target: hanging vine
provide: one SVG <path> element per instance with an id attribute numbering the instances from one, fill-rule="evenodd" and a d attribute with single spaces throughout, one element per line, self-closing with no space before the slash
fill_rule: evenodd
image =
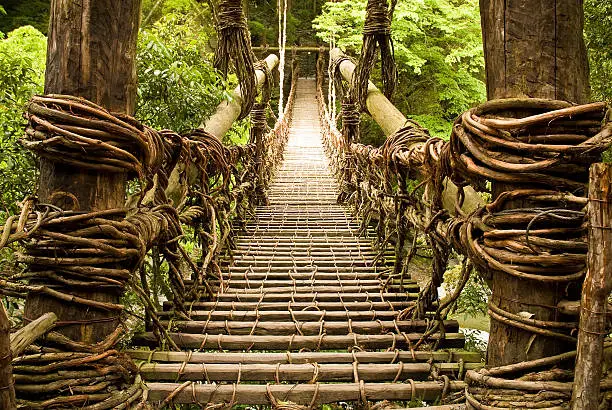
<path id="1" fill-rule="evenodd" d="M 388 0 L 368 0 L 366 11 L 366 17 L 363 32 L 363 42 L 360 59 L 355 69 L 352 85 L 355 93 L 356 101 L 359 105 L 361 110 L 366 110 L 366 102 L 368 83 L 372 71 L 376 63 L 376 54 L 380 49 L 381 63 L 382 85 L 383 93 L 390 99 L 394 92 L 398 77 L 394 54 L 393 42 L 391 36 L 391 23 L 393 15 L 395 1 L 390 9 Z"/>
<path id="2" fill-rule="evenodd" d="M 243 119 L 247 117 L 255 102 L 257 91 L 256 79 L 254 72 L 255 59 L 251 47 L 251 41 L 246 18 L 243 11 L 241 0 L 221 0 L 218 7 L 217 18 L 218 45 L 215 55 L 214 66 L 226 77 L 231 63 L 238 78 L 242 95 L 242 107 L 239 119 Z"/>

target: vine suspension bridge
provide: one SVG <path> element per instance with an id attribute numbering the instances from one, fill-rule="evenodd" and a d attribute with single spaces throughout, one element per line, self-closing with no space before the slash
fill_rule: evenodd
<path id="1" fill-rule="evenodd" d="M 407 118 L 390 102 L 398 77 L 390 31 L 396 1 L 367 0 L 361 59 L 355 62 L 336 48 L 295 47 L 288 100 L 280 96 L 278 119 L 270 108 L 277 56 L 255 61 L 241 0 L 219 0 L 216 18 L 219 41 L 214 65 L 224 75 L 234 70 L 240 85 L 202 127 L 184 134 L 150 128 L 133 117 L 135 97 L 135 49 L 140 9 L 139 0 L 80 2 L 52 0 L 45 96 L 34 96 L 26 107 L 27 128 L 20 143 L 39 157 L 41 180 L 38 196 L 24 199 L 20 214 L 9 217 L 0 231 L 0 249 L 11 248 L 23 270 L 0 275 L 0 293 L 12 300 L 23 299 L 23 326 L 12 332 L 3 307 L 0 311 L 0 409 L 78 408 L 88 410 L 180 407 L 213 409 L 255 404 L 285 410 L 305 410 L 331 403 L 345 408 L 394 409 L 416 403 L 438 410 L 532 408 L 612 409 L 612 372 L 606 362 L 612 347 L 609 297 L 612 290 L 612 228 L 612 167 L 599 162 L 612 143 L 612 115 L 606 102 L 588 103 L 581 2 L 555 0 L 553 9 L 496 0 L 481 0 L 489 101 L 465 112 L 455 122 L 449 140 L 429 136 L 429 131 Z M 447 319 L 471 276 L 477 274 L 490 284 L 491 335 L 486 359 L 468 350 L 457 321 Z M 359 142 L 361 114 L 369 114 L 387 136 L 379 149 Z M 222 138 L 235 121 L 250 116 L 250 140 L 244 145 L 223 145 Z M 122 295 L 137 297 L 145 316 L 130 312 L 145 329 L 129 335 Z M 280 90 L 284 88 L 287 19 L 279 11 Z M 299 77 L 298 51 L 317 54 L 315 78 Z M 437 292 L 451 263 L 461 266 L 458 284 L 442 299 Z M 414 257 L 421 248 L 428 252 L 427 283 L 411 278 Z M 156 290 L 162 265 L 171 297 L 160 306 Z M 381 90 L 368 80 L 380 54 Z M 128 180 L 139 180 L 140 191 L 126 198 Z M 185 244 L 186 233 L 193 234 L 198 246 L 192 254 Z M 521 37 L 529 26 L 556 26 Z M 567 49 L 579 50 L 568 59 Z"/>
<path id="2" fill-rule="evenodd" d="M 139 368 L 149 388 L 149 399 L 159 403 L 174 392 L 173 403 L 194 403 L 267 404 L 287 401 L 312 406 L 335 402 L 381 400 L 409 401 L 417 398 L 430 401 L 465 388 L 458 380 L 466 370 L 480 368 L 479 353 L 412 350 L 412 346 L 419 341 L 428 324 L 426 320 L 400 320 L 398 314 L 415 303 L 419 288 L 415 281 L 407 281 L 404 293 L 393 280 L 388 280 L 393 265 L 375 262 L 377 255 L 368 239 L 358 236 L 359 227 L 347 208 L 336 203 L 339 190 L 323 148 L 314 79 L 298 79 L 294 114 L 283 162 L 269 190 L 269 205 L 258 207 L 255 216 L 238 237 L 233 259 L 224 270 L 221 281 L 215 283 L 219 292 L 213 301 L 188 301 L 191 320 L 172 322 L 178 332 L 170 334 L 176 344 L 191 353 L 129 351 L 134 359 L 148 361 Z M 464 340 L 455 320 L 443 324 L 447 332 L 439 348 L 462 348 Z M 158 347 L 153 333 L 138 336 L 133 342 Z M 427 381 L 434 370 L 441 376 L 446 376 L 446 382 Z M 196 353 L 217 348 L 224 353 Z M 392 252 L 385 252 L 383 260 L 391 261 Z M 172 317 L 171 311 L 161 313 L 159 317 Z M 409 380 L 408 386 L 393 382 Z"/>

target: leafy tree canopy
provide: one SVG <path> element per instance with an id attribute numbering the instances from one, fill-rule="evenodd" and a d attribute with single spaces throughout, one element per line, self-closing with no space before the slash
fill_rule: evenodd
<path id="1" fill-rule="evenodd" d="M 211 19 L 210 10 L 197 10 L 194 14 L 191 9 L 167 14 L 152 26 L 143 29 L 140 34 L 138 46 L 138 100 L 136 116 L 145 123 L 158 129 L 166 128 L 181 132 L 198 127 L 210 114 L 223 98 L 229 97 L 226 90 L 229 86 L 223 81 L 212 65 L 212 50 L 209 44 L 210 37 L 199 20 L 205 12 Z"/>
<path id="2" fill-rule="evenodd" d="M 31 25 L 41 32 L 47 35 L 49 19 L 50 0 L 3 0 L 0 6 L 0 31 L 6 33 L 22 26 Z"/>
<path id="3" fill-rule="evenodd" d="M 486 90 L 484 82 L 484 64 L 479 13 L 477 0 L 405 0 L 397 4 L 392 25 L 396 59 L 399 71 L 399 84 L 394 101 L 403 112 L 418 120 L 435 134 L 448 137 L 452 120 L 464 110 L 486 98 Z M 340 47 L 350 54 L 357 55 L 361 49 L 366 0 L 325 3 L 323 13 L 313 22 L 318 37 L 327 43 L 333 38 Z"/>
<path id="4" fill-rule="evenodd" d="M 612 0 L 585 0 L 584 6 L 585 12 L 585 37 L 589 54 L 592 94 L 593 100 L 612 100 Z"/>
<path id="5" fill-rule="evenodd" d="M 6 37 L 0 32 L 0 191 L 0 212 L 7 211 L 16 212 L 16 202 L 22 200 L 27 194 L 31 193 L 35 176 L 34 160 L 30 154 L 16 143 L 17 139 L 22 135 L 25 123 L 22 114 L 25 105 L 32 95 L 43 91 L 46 48 L 46 38 L 40 31 L 30 26 L 23 26 L 9 33 Z"/>

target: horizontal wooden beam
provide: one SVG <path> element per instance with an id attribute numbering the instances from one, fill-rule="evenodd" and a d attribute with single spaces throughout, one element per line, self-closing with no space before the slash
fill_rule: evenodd
<path id="1" fill-rule="evenodd" d="M 401 361 L 405 363 L 414 362 L 425 362 L 431 360 L 435 362 L 449 362 L 482 363 L 482 358 L 479 353 L 463 351 L 400 351 L 378 352 L 357 351 L 352 353 L 342 352 L 290 352 L 276 353 L 262 352 L 252 353 L 234 352 L 230 353 L 220 352 L 182 352 L 135 350 L 127 350 L 126 353 L 136 360 L 163 362 L 190 363 L 233 363 L 254 364 L 258 363 L 265 364 L 285 364 L 292 363 L 296 364 L 313 363 L 352 363 L 356 360 L 360 363 L 391 363 Z"/>
<path id="2" fill-rule="evenodd" d="M 319 46 L 287 46 L 285 51 L 292 52 L 294 51 L 299 52 L 312 52 L 329 51 L 329 48 L 325 46 L 317 47 Z M 279 47 L 257 46 L 251 48 L 256 52 L 279 52 Z"/>
<path id="3" fill-rule="evenodd" d="M 380 274 L 375 272 L 370 273 L 354 272 L 292 272 L 290 277 L 296 280 L 320 280 L 330 280 L 334 279 L 347 280 L 356 280 L 360 278 L 367 280 L 377 280 L 380 276 Z M 223 274 L 224 281 L 233 280 L 246 280 L 243 278 L 247 277 L 251 280 L 286 279 L 289 274 L 286 272 L 232 272 Z"/>
<path id="4" fill-rule="evenodd" d="M 278 321 L 272 322 L 259 320 L 255 321 L 218 321 L 206 320 L 172 321 L 172 323 L 161 321 L 164 327 L 171 326 L 178 331 L 190 333 L 198 333 L 240 335 L 291 335 L 295 334 L 308 335 L 317 335 L 321 334 L 334 335 L 346 335 L 353 332 L 360 334 L 379 334 L 391 332 L 398 330 L 402 332 L 425 332 L 432 322 L 425 320 L 391 321 L 348 321 L 345 316 L 344 321 L 324 321 L 300 322 Z M 443 321 L 445 330 L 450 333 L 458 332 L 460 326 L 456 320 Z"/>
<path id="5" fill-rule="evenodd" d="M 249 385 L 243 384 L 231 385 L 197 384 L 188 382 L 182 385 L 175 383 L 147 383 L 149 402 L 159 402 L 174 393 L 172 402 L 176 404 L 219 403 L 223 402 L 236 404 L 270 404 L 268 397 L 268 391 L 279 401 L 290 401 L 298 404 L 319 406 L 323 404 L 344 401 L 360 401 L 362 396 L 360 383 L 329 384 L 295 384 Z M 404 401 L 415 399 L 430 401 L 438 399 L 441 395 L 444 388 L 444 382 L 413 382 L 413 384 L 391 383 L 364 383 L 363 388 L 365 399 L 374 401 L 381 400 Z M 464 382 L 451 381 L 448 386 L 451 391 L 462 391 L 466 386 Z"/>
<path id="6" fill-rule="evenodd" d="M 239 380 L 248 381 L 310 382 L 315 381 L 324 382 L 353 381 L 356 373 L 359 379 L 368 382 L 394 381 L 410 379 L 421 380 L 428 380 L 434 367 L 438 374 L 452 374 L 464 370 L 480 369 L 483 365 L 479 363 L 468 363 L 464 364 L 454 363 L 407 363 L 400 362 L 393 364 L 365 364 L 361 363 L 341 364 L 322 364 L 318 363 L 296 364 L 252 364 L 236 363 L 232 364 L 224 363 L 220 364 L 146 363 L 139 366 L 141 376 L 146 380 L 153 381 L 198 381 L 209 380 L 231 382 Z"/>
<path id="7" fill-rule="evenodd" d="M 273 293 L 291 293 L 297 295 L 301 294 L 324 293 L 364 293 L 368 292 L 373 293 L 378 293 L 382 288 L 381 284 L 376 285 L 342 286 L 315 286 L 303 284 L 294 286 L 289 280 L 287 286 L 269 287 L 261 287 L 262 283 L 252 282 L 249 287 L 244 287 L 230 282 L 230 286 L 223 287 L 223 293 L 245 295 L 250 294 Z M 398 285 L 390 285 L 383 289 L 387 292 L 399 292 L 402 288 Z M 417 285 L 404 286 L 404 290 L 410 291 L 418 293 L 419 289 Z M 215 291 L 219 290 L 218 286 L 211 286 Z"/>
<path id="8" fill-rule="evenodd" d="M 230 301 L 243 302 L 264 301 L 268 302 L 275 301 L 300 301 L 304 302 L 316 300 L 322 302 L 333 302 L 341 299 L 346 302 L 350 302 L 359 301 L 363 302 L 374 301 L 401 301 L 410 299 L 415 300 L 419 297 L 419 293 L 356 293 L 344 293 L 340 292 L 322 293 L 294 293 L 290 292 L 284 293 L 257 293 L 253 294 L 245 293 L 231 293 L 227 292 L 216 295 L 219 301 Z"/>
<path id="9" fill-rule="evenodd" d="M 341 320 L 392 320 L 396 318 L 400 312 L 387 309 L 383 311 L 334 311 L 318 310 L 303 311 L 299 310 L 290 312 L 289 310 L 268 311 L 250 310 L 199 310 L 191 311 L 189 315 L 192 320 L 224 320 L 245 321 L 258 319 L 261 321 L 293 321 L 294 319 L 300 321 L 319 321 L 324 320 L 328 321 Z M 165 318 L 173 316 L 175 312 L 169 311 L 158 312 L 159 318 Z"/>
<path id="10" fill-rule="evenodd" d="M 297 301 L 271 302 L 247 302 L 217 301 L 215 302 L 185 302 L 185 308 L 190 310 L 195 309 L 217 309 L 242 311 L 245 310 L 257 310 L 261 311 L 266 310 L 292 309 L 297 310 L 319 310 L 346 311 L 349 306 L 349 304 L 340 301 L 324 302 L 316 302 L 312 301 L 302 302 Z M 350 311 L 366 311 L 383 309 L 394 310 L 400 310 L 411 307 L 415 305 L 414 301 L 368 301 L 364 302 L 350 302 Z M 171 309 L 173 306 L 173 301 L 164 301 L 164 308 Z"/>
<path id="11" fill-rule="evenodd" d="M 168 335 L 180 348 L 195 349 L 246 350 L 250 349 L 259 350 L 274 350 L 289 351 L 302 349 L 321 350 L 347 350 L 356 347 L 367 349 L 386 349 L 391 348 L 410 349 L 413 344 L 421 340 L 422 334 L 418 333 L 375 335 L 333 335 L 311 336 L 294 335 L 286 336 L 259 336 L 243 335 L 239 336 L 227 335 L 216 335 L 177 333 L 172 332 Z M 446 333 L 443 339 L 437 332 L 427 339 L 433 343 L 439 341 L 439 348 L 462 348 L 465 342 L 464 335 L 460 333 Z M 158 342 L 153 332 L 146 332 L 135 335 L 133 339 L 134 345 L 151 346 L 157 346 Z"/>

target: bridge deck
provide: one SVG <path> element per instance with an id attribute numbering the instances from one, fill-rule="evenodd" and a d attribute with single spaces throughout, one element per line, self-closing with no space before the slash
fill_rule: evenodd
<path id="1" fill-rule="evenodd" d="M 220 292 L 214 301 L 190 301 L 191 321 L 173 321 L 171 337 L 185 352 L 130 351 L 133 358 L 147 362 L 139 368 L 150 389 L 149 400 L 158 403 L 174 392 L 173 403 L 269 404 L 271 400 L 290 401 L 305 405 L 318 405 L 337 401 L 436 399 L 443 394 L 444 383 L 431 377 L 432 373 L 454 379 L 466 370 L 480 366 L 480 356 L 474 353 L 439 351 L 412 351 L 412 345 L 418 341 L 429 324 L 428 320 L 398 320 L 399 312 L 413 304 L 419 289 L 416 282 L 409 282 L 402 293 L 392 280 L 385 285 L 394 253 L 384 251 L 382 261 L 373 263 L 377 254 L 366 239 L 357 236 L 358 225 L 345 207 L 336 203 L 338 185 L 329 168 L 322 144 L 314 80 L 299 79 L 294 118 L 284 161 L 269 191 L 270 204 L 259 208 L 238 239 L 233 262 L 223 270 L 223 282 L 214 284 Z M 465 342 L 456 321 L 447 321 L 445 338 L 432 335 L 431 341 L 440 339 L 439 348 L 461 348 Z M 136 336 L 136 344 L 158 347 L 152 333 Z M 450 382 L 450 390 L 463 388 L 462 382 Z M 171 311 L 160 312 L 161 319 L 169 321 Z"/>

